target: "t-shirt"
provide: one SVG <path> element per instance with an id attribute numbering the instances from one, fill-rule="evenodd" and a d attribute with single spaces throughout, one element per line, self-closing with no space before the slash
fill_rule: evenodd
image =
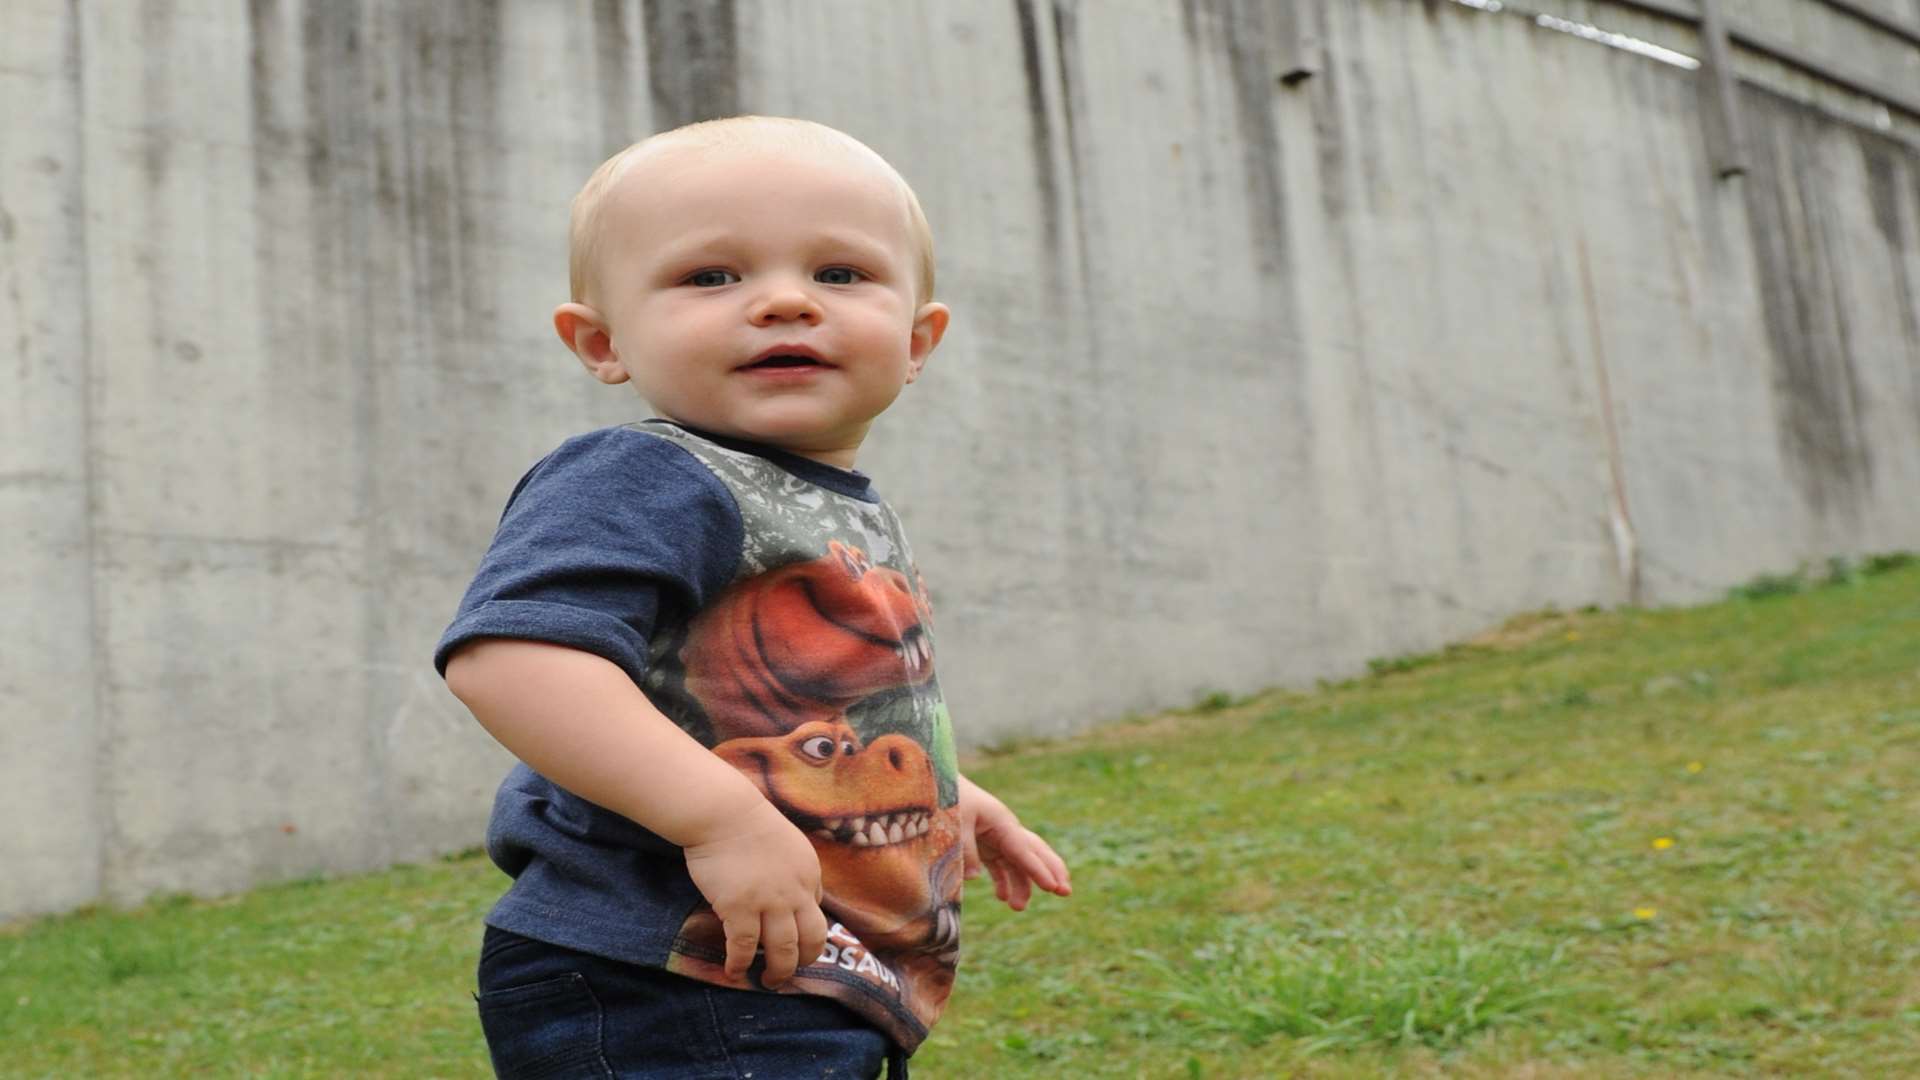
<path id="1" fill-rule="evenodd" d="M 949 996 L 957 957 L 962 873 L 956 762 L 949 718 L 937 686 L 929 599 L 897 517 L 861 475 L 763 446 L 720 438 L 658 420 L 571 438 L 531 469 L 511 495 L 494 539 L 435 654 L 439 670 L 462 644 L 489 636 L 536 640 L 586 650 L 617 664 L 664 714 L 742 773 L 809 836 L 819 857 L 829 938 L 824 952 L 778 991 L 831 996 L 868 1019 L 910 1052 L 922 1041 Z M 493 926 L 554 944 L 724 985 L 758 987 L 759 961 L 744 981 L 725 975 L 722 927 L 687 875 L 682 850 L 626 818 L 579 798 L 520 763 L 499 787 L 487 833 L 488 855 L 515 881 L 485 920 Z"/>

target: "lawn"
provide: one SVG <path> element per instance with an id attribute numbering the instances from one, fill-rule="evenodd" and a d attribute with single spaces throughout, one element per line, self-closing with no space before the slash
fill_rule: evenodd
<path id="1" fill-rule="evenodd" d="M 949 1014 L 914 1062 L 923 1077 L 1056 1077 L 1920 1075 L 1920 567 L 1886 559 L 1819 585 L 1772 578 L 1725 602 L 1700 608 L 1532 615 L 1433 656 L 1392 658 L 1353 682 L 1112 724 L 1080 738 L 977 757 L 967 769 L 1053 840 L 1073 866 L 1076 895 L 1009 914 L 977 882 L 968 894 L 967 954 Z M 486 1068 L 468 992 L 479 918 L 503 881 L 484 859 L 471 856 L 346 880 L 301 882 L 214 901 L 173 899 L 128 912 L 90 911 L 0 933 L 0 1076 L 484 1076 Z"/>

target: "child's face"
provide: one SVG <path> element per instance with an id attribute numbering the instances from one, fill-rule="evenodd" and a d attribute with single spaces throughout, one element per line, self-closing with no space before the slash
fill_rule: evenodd
<path id="1" fill-rule="evenodd" d="M 944 305 L 917 303 L 918 254 L 903 193 L 885 169 L 848 153 L 732 146 L 698 153 L 676 149 L 638 162 L 611 193 L 593 308 L 604 326 L 607 356 L 597 365 L 563 326 L 562 332 L 596 376 L 613 383 L 629 378 L 660 415 L 717 433 L 758 441 L 847 467 L 872 422 L 916 376 L 946 327 Z"/>

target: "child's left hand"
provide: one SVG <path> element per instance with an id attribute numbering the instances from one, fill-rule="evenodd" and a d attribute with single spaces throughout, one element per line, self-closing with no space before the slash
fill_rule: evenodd
<path id="1" fill-rule="evenodd" d="M 965 875 L 968 880 L 979 876 L 983 864 L 994 880 L 996 896 L 1014 910 L 1024 910 L 1034 886 L 1063 897 L 1071 894 L 1070 876 L 1064 861 L 1040 836 L 1022 826 L 1016 815 L 1001 801 L 963 776 L 959 778 L 959 808 L 965 854 Z"/>

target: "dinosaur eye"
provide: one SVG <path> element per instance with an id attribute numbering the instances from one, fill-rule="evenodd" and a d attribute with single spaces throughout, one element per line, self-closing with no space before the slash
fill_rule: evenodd
<path id="1" fill-rule="evenodd" d="M 802 743 L 800 748 L 802 753 L 818 761 L 824 761 L 832 758 L 836 748 L 835 740 L 829 736 L 822 735 L 809 738 Z"/>
<path id="2" fill-rule="evenodd" d="M 849 740 L 841 742 L 840 747 L 841 754 L 851 756 L 857 753 L 858 749 L 855 743 Z"/>

